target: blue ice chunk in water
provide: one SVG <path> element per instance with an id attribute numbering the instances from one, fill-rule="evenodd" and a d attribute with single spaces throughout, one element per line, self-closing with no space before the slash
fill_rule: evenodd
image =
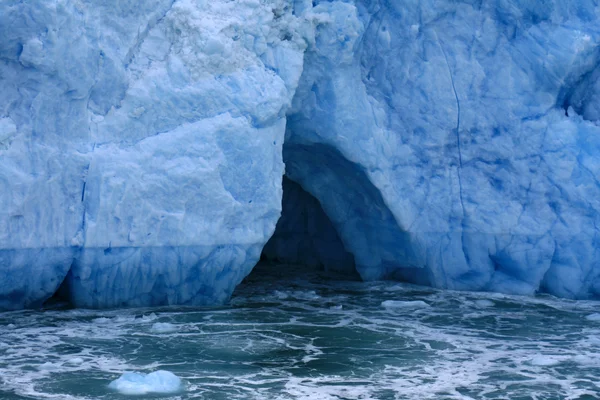
<path id="1" fill-rule="evenodd" d="M 163 370 L 159 370 L 148 374 L 132 372 L 125 373 L 120 377 L 109 384 L 109 388 L 115 390 L 124 395 L 164 394 L 170 394 L 179 392 L 184 389 L 181 379 L 171 372 Z"/>

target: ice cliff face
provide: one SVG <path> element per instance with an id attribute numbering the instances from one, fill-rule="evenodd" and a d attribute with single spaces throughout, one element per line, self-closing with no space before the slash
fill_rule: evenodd
<path id="1" fill-rule="evenodd" d="M 600 53 L 600 10 L 597 2 L 535 1 L 450 2 L 446 1 L 362 1 L 355 4 L 322 2 L 312 11 L 328 17 L 329 22 L 317 27 L 317 42 L 305 56 L 306 67 L 289 118 L 284 153 L 288 175 L 317 198 L 336 226 L 344 243 L 356 258 L 358 271 L 367 279 L 397 277 L 442 288 L 497 291 L 530 294 L 538 290 L 575 298 L 600 296 L 600 128 L 598 124 Z"/>
<path id="2" fill-rule="evenodd" d="M 283 170 L 317 200 L 342 241 L 343 250 L 319 253 L 319 263 L 351 255 L 363 279 L 395 278 L 451 289 L 486 290 L 530 294 L 540 290 L 571 298 L 600 297 L 600 6 L 597 1 L 388 1 L 324 2 L 271 0 L 29 1 L 6 1 L 0 6 L 0 308 L 38 306 L 65 281 L 62 289 L 76 306 L 101 307 L 170 304 L 211 304 L 225 301 L 239 281 L 251 270 L 280 218 Z M 305 228 L 294 229 L 294 211 L 316 209 L 301 195 L 290 194 L 282 224 L 288 232 L 307 232 Z M 286 259 L 303 252 L 277 235 L 266 249 Z"/>
<path id="3" fill-rule="evenodd" d="M 280 1 L 98 1 L 7 1 L 0 4 L 0 232 L 0 306 L 11 308 L 38 305 L 55 291 L 68 272 L 65 288 L 74 304 L 86 307 L 223 302 L 260 257 L 261 249 L 274 230 L 281 208 L 282 148 L 287 111 L 302 70 L 306 21 L 295 17 L 288 5 Z"/>

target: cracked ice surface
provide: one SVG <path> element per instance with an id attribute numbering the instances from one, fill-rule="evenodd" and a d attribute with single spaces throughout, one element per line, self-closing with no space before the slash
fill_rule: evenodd
<path id="1" fill-rule="evenodd" d="M 396 277 L 443 288 L 532 294 L 540 290 L 571 298 L 600 297 L 600 128 L 598 124 L 600 14 L 597 2 L 539 1 L 499 1 L 477 2 L 417 1 L 398 2 L 367 0 L 353 3 L 320 2 L 312 12 L 327 21 L 317 27 L 317 42 L 307 52 L 304 72 L 289 117 L 284 154 L 288 175 L 317 198 L 336 226 L 346 247 L 355 255 L 358 272 L 366 279 Z"/>
<path id="2" fill-rule="evenodd" d="M 223 302 L 258 260 L 262 246 L 272 234 L 281 209 L 282 146 L 286 113 L 301 73 L 307 23 L 281 1 L 205 1 L 201 0 L 105 1 L 8 1 L 0 5 L 0 233 L 0 308 L 16 308 L 39 305 L 55 291 L 67 274 L 69 298 L 78 306 L 95 307 L 162 304 L 201 304 Z"/>

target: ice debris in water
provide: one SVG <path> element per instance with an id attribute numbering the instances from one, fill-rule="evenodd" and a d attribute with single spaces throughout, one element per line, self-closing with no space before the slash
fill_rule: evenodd
<path id="1" fill-rule="evenodd" d="M 148 374 L 132 372 L 125 373 L 119 378 L 113 381 L 109 384 L 109 388 L 117 391 L 122 394 L 129 395 L 139 395 L 155 393 L 163 394 L 174 393 L 181 391 L 183 387 L 181 379 L 171 372 L 163 370 L 159 370 Z"/>
<path id="2" fill-rule="evenodd" d="M 38 366 L 38 369 L 41 371 L 54 371 L 58 369 L 58 365 L 54 363 L 50 362 L 45 362 L 45 363 Z"/>
<path id="3" fill-rule="evenodd" d="M 68 360 L 67 359 L 67 363 L 73 365 L 79 365 L 84 363 L 84 362 L 83 358 L 79 357 L 74 357 Z"/>
<path id="4" fill-rule="evenodd" d="M 494 302 L 489 300 L 484 299 L 480 299 L 475 301 L 475 305 L 479 307 L 485 308 L 486 307 L 492 307 L 494 306 Z"/>
<path id="5" fill-rule="evenodd" d="M 600 322 L 600 313 L 594 313 L 587 316 L 586 319 L 590 321 Z"/>
<path id="6" fill-rule="evenodd" d="M 381 303 L 382 306 L 388 309 L 396 309 L 413 310 L 431 307 L 426 302 L 422 301 L 406 301 L 386 300 Z"/>
<path id="7" fill-rule="evenodd" d="M 557 358 L 552 356 L 537 355 L 530 360 L 531 364 L 537 366 L 552 366 L 556 365 L 560 363 L 560 359 Z"/>
<path id="8" fill-rule="evenodd" d="M 163 323 L 157 322 L 152 325 L 151 330 L 152 332 L 157 333 L 169 333 L 174 332 L 177 330 L 177 326 L 171 323 Z"/>

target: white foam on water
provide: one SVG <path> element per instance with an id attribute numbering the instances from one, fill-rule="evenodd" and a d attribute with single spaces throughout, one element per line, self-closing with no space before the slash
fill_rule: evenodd
<path id="1" fill-rule="evenodd" d="M 438 291 L 413 287 L 390 290 L 396 283 L 312 283 L 288 285 L 278 280 L 279 293 L 274 293 L 273 284 L 255 287 L 233 300 L 232 306 L 206 309 L 123 310 L 103 311 L 82 310 L 10 313 L 0 315 L 0 382 L 2 389 L 28 398 L 85 400 L 97 397 L 83 393 L 80 388 L 88 384 L 97 390 L 99 381 L 108 382 L 129 371 L 175 370 L 185 381 L 185 393 L 174 397 L 245 399 L 374 399 L 443 400 L 538 398 L 576 399 L 585 396 L 592 398 L 599 392 L 600 360 L 600 325 L 586 317 L 595 313 L 599 303 L 566 301 L 549 297 L 534 298 L 478 293 Z M 146 376 L 122 379 L 132 392 L 151 390 Z M 78 382 L 78 389 L 70 389 L 69 382 Z M 107 390 L 107 397 L 118 395 Z M 178 332 L 167 332 L 175 326 Z"/>
<path id="2" fill-rule="evenodd" d="M 132 372 L 127 372 L 120 377 L 109 384 L 109 388 L 117 391 L 122 394 L 128 395 L 159 394 L 170 394 L 179 392 L 183 389 L 183 385 L 181 379 L 171 372 L 163 370 L 159 370 L 148 374 Z"/>
<path id="3" fill-rule="evenodd" d="M 303 400 L 314 400 L 365 399 L 375 399 L 374 394 L 379 389 L 368 381 L 353 379 L 345 379 L 341 377 L 330 376 L 332 377 L 324 377 L 320 379 L 305 379 L 293 377 L 289 379 L 285 386 L 285 393 L 294 399 Z M 277 397 L 277 399 L 289 399 L 290 397 Z"/>
<path id="4" fill-rule="evenodd" d="M 135 311 L 127 310 L 118 310 L 107 312 L 88 310 L 46 311 L 40 312 L 0 313 L 0 320 L 9 318 L 15 322 L 0 328 L 0 335 L 7 346 L 0 346 L 0 372 L 2 388 L 18 395 L 39 399 L 68 399 L 79 400 L 88 398 L 47 389 L 47 385 L 54 386 L 58 380 L 89 379 L 93 380 L 105 376 L 120 374 L 128 370 L 140 368 L 140 365 L 130 365 L 126 360 L 123 339 L 137 330 L 143 318 L 136 318 Z M 159 366 L 154 361 L 142 366 L 149 369 L 155 369 Z M 116 318 L 119 313 L 127 314 L 128 318 Z M 130 340 L 134 346 L 136 340 Z"/>

